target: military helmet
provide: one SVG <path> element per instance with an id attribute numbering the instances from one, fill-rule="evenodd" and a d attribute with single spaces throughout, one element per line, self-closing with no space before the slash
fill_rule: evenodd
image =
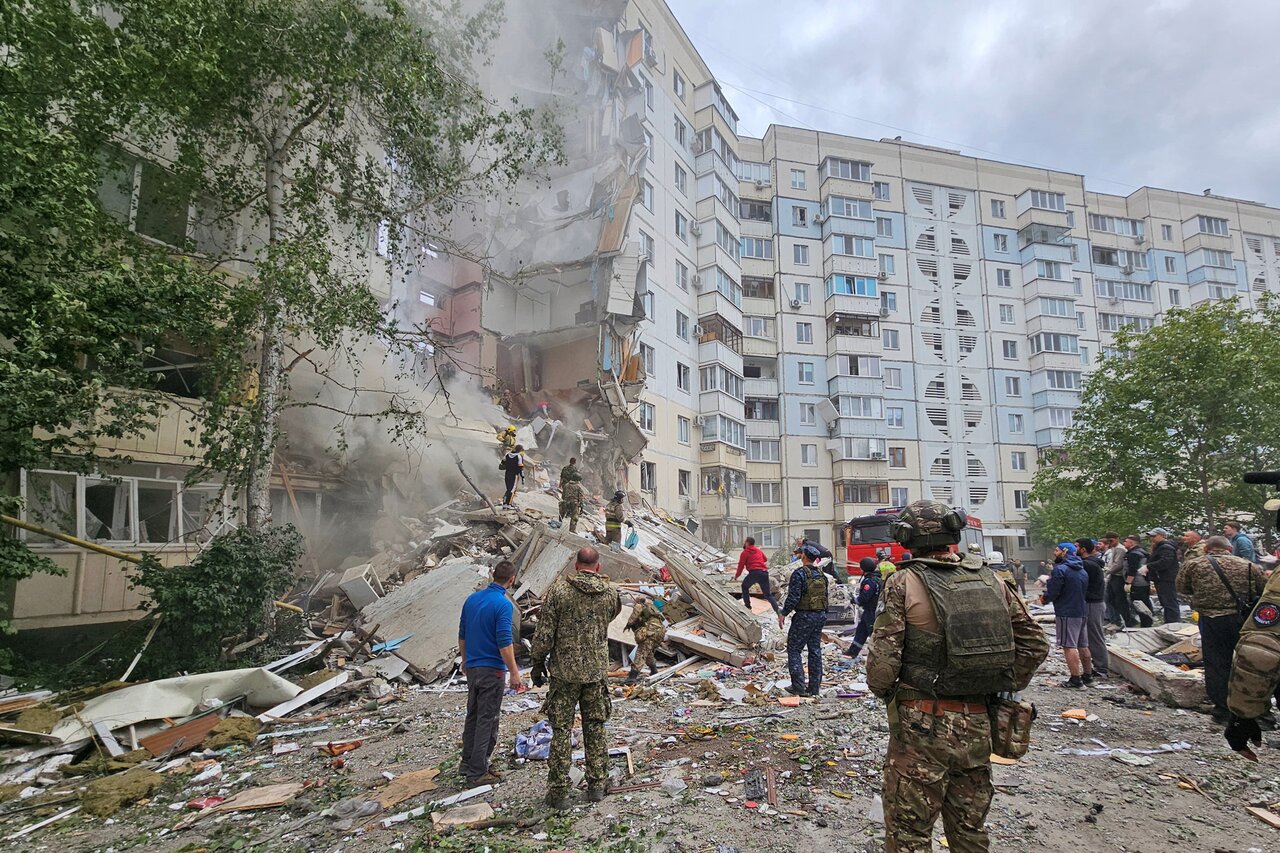
<path id="1" fill-rule="evenodd" d="M 916 552 L 935 550 L 960 542 L 960 532 L 967 524 L 967 520 L 961 512 L 940 502 L 921 500 L 909 504 L 901 513 L 897 521 L 891 523 L 890 531 L 895 541 Z"/>

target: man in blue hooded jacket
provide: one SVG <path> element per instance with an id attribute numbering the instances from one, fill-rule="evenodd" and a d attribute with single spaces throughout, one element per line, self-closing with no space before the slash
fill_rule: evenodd
<path id="1" fill-rule="evenodd" d="M 1071 678 L 1060 686 L 1068 688 L 1080 688 L 1093 682 L 1092 661 L 1088 643 L 1087 623 L 1088 611 L 1085 595 L 1088 582 L 1088 573 L 1074 543 L 1062 542 L 1056 547 L 1055 564 L 1043 596 L 1043 602 L 1054 606 L 1057 644 L 1063 651 Z"/>

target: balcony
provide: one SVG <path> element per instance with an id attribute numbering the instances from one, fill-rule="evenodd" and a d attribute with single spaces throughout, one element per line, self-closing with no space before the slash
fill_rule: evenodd
<path id="1" fill-rule="evenodd" d="M 1060 447 L 1065 444 L 1065 430 L 1060 428 L 1038 429 L 1035 434 L 1036 445 L 1040 448 Z"/>
<path id="2" fill-rule="evenodd" d="M 877 237 L 875 221 L 838 216 L 826 216 L 821 223 L 822 234 L 823 240 L 832 234 L 841 234 L 871 238 Z"/>
<path id="3" fill-rule="evenodd" d="M 745 472 L 746 468 L 745 453 L 742 449 L 736 448 L 719 441 L 701 443 L 700 447 L 698 463 L 705 468 L 709 467 L 727 469 L 739 472 Z"/>
<path id="4" fill-rule="evenodd" d="M 824 245 L 823 279 L 835 274 L 877 277 L 879 271 L 876 259 L 826 253 Z"/>
<path id="5" fill-rule="evenodd" d="M 828 382 L 828 395 L 879 396 L 883 395 L 883 379 L 879 377 L 868 377 L 844 375 L 832 375 Z M 839 359 L 833 357 L 827 361 L 829 374 L 837 365 Z"/>
<path id="6" fill-rule="evenodd" d="M 823 176 L 820 183 L 820 193 L 824 198 L 832 195 L 847 198 L 873 200 L 873 183 L 869 181 L 859 181 L 828 176 Z"/>
<path id="7" fill-rule="evenodd" d="M 1080 405 L 1082 392 L 1062 389 L 1045 389 L 1032 394 L 1032 405 L 1034 409 L 1052 408 L 1068 408 L 1075 409 Z"/>
<path id="8" fill-rule="evenodd" d="M 779 395 L 779 384 L 776 377 L 768 378 L 749 378 L 745 380 L 744 385 L 745 396 L 750 397 L 776 399 Z"/>
<path id="9" fill-rule="evenodd" d="M 723 293 L 715 288 L 715 270 L 702 272 L 702 289 L 698 296 L 698 313 L 700 317 L 718 316 L 727 327 L 731 327 L 740 339 L 743 322 L 742 309 Z M 741 351 L 741 344 L 739 340 L 737 346 Z"/>
<path id="10" fill-rule="evenodd" d="M 883 344 L 880 336 L 872 337 L 840 334 L 831 336 L 827 343 L 827 351 L 829 356 L 843 355 L 870 355 L 881 356 L 883 349 Z"/>
<path id="11" fill-rule="evenodd" d="M 1025 266 L 1039 260 L 1053 261 L 1060 263 L 1069 268 L 1073 266 L 1072 251 L 1073 243 L 1058 244 L 1042 243 L 1036 242 L 1020 249 L 1019 254 L 1019 262 Z"/>
<path id="12" fill-rule="evenodd" d="M 885 479 L 888 469 L 886 460 L 837 460 L 832 463 L 832 480 L 868 480 Z"/>
<path id="13" fill-rule="evenodd" d="M 1034 334 L 1041 332 L 1060 333 L 1074 335 L 1079 335 L 1084 331 L 1079 328 L 1078 321 L 1074 316 L 1069 318 L 1046 314 L 1040 314 L 1027 318 L 1026 334 Z"/>
<path id="14" fill-rule="evenodd" d="M 1068 224 L 1066 212 L 1033 207 L 1028 207 L 1018 215 L 1016 223 L 1019 233 L 1029 226 L 1038 225 L 1070 231 L 1072 227 Z"/>
<path id="15" fill-rule="evenodd" d="M 697 252 L 697 265 L 700 272 L 704 277 L 704 282 L 707 282 L 706 275 L 711 277 L 710 283 L 704 283 L 704 287 L 714 287 L 714 268 L 718 266 L 736 280 L 741 280 L 741 262 L 737 255 L 727 251 L 714 240 L 714 223 L 699 225 L 702 230 L 701 236 L 695 238 L 699 241 Z"/>
<path id="16" fill-rule="evenodd" d="M 1236 269 L 1210 266 L 1201 266 L 1188 270 L 1187 276 L 1188 283 L 1192 285 L 1203 283 L 1226 285 L 1233 289 L 1237 287 L 1239 279 Z"/>
<path id="17" fill-rule="evenodd" d="M 781 439 L 780 421 L 753 420 L 747 419 L 746 424 L 746 436 L 750 439 Z M 753 464 L 780 464 L 778 463 L 749 463 Z"/>
<path id="18" fill-rule="evenodd" d="M 698 339 L 700 345 L 718 342 L 723 344 L 736 354 L 741 356 L 743 335 L 739 327 L 734 325 L 719 314 L 710 314 L 699 318 L 698 325 L 702 330 Z"/>
<path id="19" fill-rule="evenodd" d="M 745 519 L 747 511 L 746 497 L 740 497 L 717 495 L 702 495 L 699 502 L 699 511 L 702 519 Z"/>
<path id="20" fill-rule="evenodd" d="M 699 176 L 707 174 L 713 171 L 731 188 L 738 186 L 739 182 L 736 175 L 720 156 L 718 152 L 712 151 L 705 151 L 695 157 L 695 174 Z"/>
<path id="21" fill-rule="evenodd" d="M 1034 221 L 1019 229 L 1017 236 L 1019 249 L 1023 249 L 1033 244 L 1047 244 L 1051 246 L 1070 246 L 1069 237 L 1071 229 L 1065 226 Z"/>
<path id="22" fill-rule="evenodd" d="M 883 418 L 867 418 L 839 417 L 835 422 L 832 434 L 835 437 L 885 438 L 886 425 Z"/>
<path id="23" fill-rule="evenodd" d="M 743 356 L 750 357 L 776 358 L 779 351 L 776 339 L 751 337 L 743 337 Z"/>
<path id="24" fill-rule="evenodd" d="M 826 315 L 829 319 L 829 324 L 843 322 L 853 323 L 861 319 L 873 320 L 877 325 L 879 321 L 880 301 L 877 288 L 875 293 L 868 295 L 860 295 L 836 293 L 826 297 L 824 305 Z M 872 334 L 879 334 L 878 327 Z"/>
<path id="25" fill-rule="evenodd" d="M 705 415 L 724 414 L 737 422 L 743 419 L 744 403 L 723 391 L 704 391 L 699 394 L 699 411 Z"/>

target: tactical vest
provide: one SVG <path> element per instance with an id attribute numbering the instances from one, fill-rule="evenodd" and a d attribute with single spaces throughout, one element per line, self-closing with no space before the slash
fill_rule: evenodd
<path id="1" fill-rule="evenodd" d="M 976 560 L 959 564 L 918 558 L 902 567 L 923 579 L 943 633 L 930 632 L 908 624 L 906 628 L 902 665 L 902 681 L 917 690 L 940 697 L 984 695 L 1013 690 L 1014 636 L 1008 608 L 999 580 Z"/>
<path id="2" fill-rule="evenodd" d="M 798 570 L 803 572 L 806 582 L 805 590 L 796 608 L 799 611 L 827 611 L 828 602 L 827 576 L 815 566 L 803 566 Z"/>

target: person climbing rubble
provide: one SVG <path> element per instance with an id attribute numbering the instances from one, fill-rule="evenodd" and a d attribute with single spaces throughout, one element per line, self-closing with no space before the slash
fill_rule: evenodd
<path id="1" fill-rule="evenodd" d="M 612 546 L 617 545 L 620 549 L 622 541 L 622 528 L 625 517 L 625 492 L 618 490 L 605 508 L 605 520 L 606 543 Z"/>
<path id="2" fill-rule="evenodd" d="M 634 659 L 626 683 L 631 684 L 638 682 L 641 676 L 640 666 L 647 665 L 651 676 L 658 672 L 655 655 L 656 648 L 666 640 L 666 625 L 662 614 L 649 598 L 641 597 L 634 605 L 625 627 L 633 632 L 637 644 Z"/>
<path id="3" fill-rule="evenodd" d="M 505 453 L 500 464 L 500 469 L 504 472 L 505 484 L 505 491 L 503 501 L 503 507 L 514 506 L 514 496 L 518 481 L 523 480 L 525 464 L 524 449 L 522 445 L 516 444 L 510 452 Z"/>
<path id="4" fill-rule="evenodd" d="M 560 471 L 560 485 L 561 497 L 559 503 L 559 518 L 562 524 L 568 519 L 570 532 L 576 533 L 576 527 L 582 513 L 584 504 L 584 492 L 582 484 L 582 477 L 577 467 L 577 457 L 571 459 Z"/>

